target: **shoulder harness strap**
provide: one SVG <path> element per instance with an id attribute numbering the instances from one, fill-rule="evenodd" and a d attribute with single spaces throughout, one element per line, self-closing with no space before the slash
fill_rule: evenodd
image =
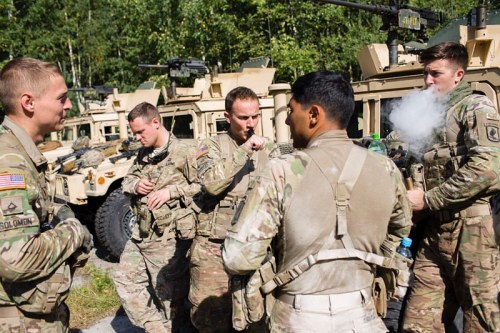
<path id="1" fill-rule="evenodd" d="M 366 262 L 380 266 L 389 268 L 393 268 L 397 266 L 396 260 L 379 255 L 355 249 L 351 238 L 347 230 L 347 208 L 349 204 L 350 196 L 352 190 L 358 179 L 365 162 L 367 155 L 367 149 L 355 146 L 351 150 L 338 180 L 334 179 L 332 172 L 325 172 L 332 163 L 328 156 L 329 155 L 318 147 L 305 151 L 313 160 L 327 179 L 334 190 L 335 200 L 337 207 L 337 226 L 336 235 L 341 237 L 344 249 L 323 249 L 315 253 L 310 255 L 288 270 L 277 274 L 273 278 L 262 285 L 261 290 L 264 294 L 268 294 L 276 288 L 288 283 L 295 279 L 313 266 L 318 263 L 334 260 L 343 259 L 360 259 Z M 335 235 L 334 230 L 332 230 L 331 235 Z"/>

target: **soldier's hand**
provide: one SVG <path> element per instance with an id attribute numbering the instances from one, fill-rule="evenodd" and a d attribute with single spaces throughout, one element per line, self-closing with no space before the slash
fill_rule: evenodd
<path id="1" fill-rule="evenodd" d="M 136 193 L 143 195 L 146 195 L 150 193 L 153 189 L 155 184 L 148 178 L 144 178 L 140 180 L 139 180 L 136 185 L 135 188 Z"/>
<path id="2" fill-rule="evenodd" d="M 422 189 L 418 188 L 414 188 L 416 189 L 406 191 L 413 211 L 419 211 L 423 210 L 428 207 L 425 198 L 425 193 Z"/>
<path id="3" fill-rule="evenodd" d="M 255 135 L 252 135 L 244 144 L 245 145 L 250 149 L 255 150 L 259 150 L 263 149 L 266 142 L 266 138 Z"/>
<path id="4" fill-rule="evenodd" d="M 164 189 L 159 190 L 149 195 L 147 203 L 148 208 L 151 210 L 159 208 L 165 203 L 171 199 L 171 195 L 169 190 L 168 188 L 164 188 Z"/>
<path id="5" fill-rule="evenodd" d="M 94 246 L 93 240 L 93 236 L 87 228 L 86 226 L 82 225 L 82 227 L 84 231 L 84 239 L 82 244 L 81 249 L 84 253 L 89 253 L 92 249 Z"/>

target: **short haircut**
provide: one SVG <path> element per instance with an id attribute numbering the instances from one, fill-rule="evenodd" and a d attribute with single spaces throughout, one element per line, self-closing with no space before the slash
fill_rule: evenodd
<path id="1" fill-rule="evenodd" d="M 249 88 L 241 86 L 240 86 L 233 89 L 226 95 L 225 102 L 225 108 L 226 112 L 231 113 L 234 102 L 238 99 L 243 100 L 257 100 L 258 102 L 258 97 L 256 93 L 252 90 Z"/>
<path id="2" fill-rule="evenodd" d="M 293 99 L 304 107 L 309 107 L 313 104 L 318 104 L 324 108 L 328 119 L 336 121 L 342 128 L 346 128 L 353 113 L 355 105 L 353 89 L 351 85 L 345 77 L 341 74 L 329 71 L 317 71 L 305 75 L 298 78 L 294 83 L 291 89 Z"/>
<path id="3" fill-rule="evenodd" d="M 140 117 L 144 119 L 147 123 L 149 123 L 154 119 L 152 118 L 156 118 L 160 120 L 160 115 L 158 110 L 155 106 L 151 104 L 146 102 L 142 102 L 136 106 L 129 112 L 128 117 L 128 121 L 130 122 Z"/>
<path id="4" fill-rule="evenodd" d="M 444 42 L 433 46 L 423 51 L 420 56 L 420 62 L 425 65 L 437 60 L 441 60 L 445 59 L 451 62 L 461 69 L 466 70 L 468 65 L 468 55 L 467 50 L 465 46 L 459 43 L 453 42 Z"/>
<path id="5" fill-rule="evenodd" d="M 48 86 L 47 82 L 50 78 L 63 75 L 59 68 L 55 64 L 32 58 L 16 58 L 7 63 L 0 72 L 0 100 L 7 114 L 14 112 L 18 98 L 25 92 L 29 92 L 38 97 L 45 93 Z"/>

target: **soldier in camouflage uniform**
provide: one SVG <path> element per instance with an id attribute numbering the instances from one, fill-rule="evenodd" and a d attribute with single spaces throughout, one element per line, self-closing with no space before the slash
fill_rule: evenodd
<path id="1" fill-rule="evenodd" d="M 399 170 L 390 160 L 356 145 L 349 139 L 345 129 L 354 110 L 353 91 L 348 81 L 336 73 L 324 71 L 308 74 L 298 79 L 292 87 L 291 112 L 287 119 L 295 148 L 302 148 L 294 153 L 271 160 L 257 177 L 257 183 L 249 193 L 244 206 L 237 214 L 223 246 L 223 260 L 227 271 L 233 274 L 249 274 L 260 267 L 268 255 L 268 248 L 271 247 L 276 258 L 277 276 L 264 285 L 274 284 L 276 301 L 270 312 L 270 332 L 387 332 L 386 328 L 376 313 L 372 296 L 375 267 L 371 259 L 384 260 L 384 255 L 392 257 L 402 237 L 407 236 L 411 226 L 411 212 Z"/>
<path id="2" fill-rule="evenodd" d="M 134 227 L 131 239 L 127 242 L 114 277 L 116 288 L 128 317 L 134 324 L 145 328 L 146 332 L 154 333 L 169 332 L 186 332 L 189 328 L 189 309 L 187 305 L 187 299 L 189 284 L 189 262 L 187 253 L 191 244 L 189 231 L 194 235 L 195 219 L 190 207 L 193 195 L 200 191 L 200 186 L 189 181 L 182 172 L 190 154 L 194 155 L 196 151 L 195 146 L 180 141 L 163 127 L 158 110 L 150 103 L 140 103 L 128 115 L 129 124 L 136 138 L 143 146 L 122 184 L 124 193 L 131 196 L 132 211 L 139 217 Z"/>
<path id="3" fill-rule="evenodd" d="M 467 82 L 463 79 L 468 60 L 466 47 L 457 43 L 447 42 L 429 48 L 420 55 L 424 66 L 425 86 L 449 96 L 445 127 L 438 132 L 434 144 L 423 156 L 424 178 L 424 190 L 416 189 L 408 192 L 413 210 L 418 212 L 428 208 L 433 215 L 427 223 L 424 236 L 414 265 L 415 283 L 411 290 L 404 318 L 404 332 L 444 332 L 451 326 L 459 306 L 464 310 L 464 332 L 500 332 L 500 315 L 498 301 L 500 286 L 499 248 L 495 241 L 491 209 L 489 203 L 490 196 L 499 192 L 500 156 L 500 116 L 487 96 L 473 94 Z"/>
<path id="4" fill-rule="evenodd" d="M 228 93 L 225 103 L 225 116 L 229 126 L 228 133 L 207 139 L 202 143 L 196 156 L 196 162 L 198 166 L 198 175 L 205 193 L 200 200 L 201 211 L 195 237 L 191 250 L 191 282 L 189 299 L 193 305 L 191 312 L 192 322 L 200 332 L 216 332 L 220 333 L 232 331 L 231 312 L 231 297 L 228 292 L 229 277 L 224 270 L 221 255 L 221 246 L 226 235 L 227 229 L 234 214 L 235 208 L 244 196 L 252 182 L 255 172 L 268 161 L 268 156 L 274 153 L 275 144 L 262 137 L 251 133 L 257 128 L 260 114 L 258 97 L 253 91 L 245 87 L 237 87 Z"/>
<path id="5" fill-rule="evenodd" d="M 69 311 L 64 302 L 69 292 L 75 267 L 84 263 L 92 246 L 92 236 L 67 208 L 56 212 L 50 196 L 51 190 L 46 171 L 48 162 L 36 147 L 49 132 L 63 129 L 65 113 L 72 105 L 67 95 L 67 88 L 60 70 L 53 64 L 30 58 L 18 58 L 7 63 L 0 73 L 0 99 L 5 111 L 5 118 L 0 127 L 0 318 L 0 332 L 69 332 Z"/>

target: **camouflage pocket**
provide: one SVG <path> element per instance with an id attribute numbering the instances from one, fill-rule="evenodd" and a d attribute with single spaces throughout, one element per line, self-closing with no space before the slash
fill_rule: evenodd
<path id="1" fill-rule="evenodd" d="M 265 304 L 264 297 L 260 290 L 262 283 L 260 272 L 257 271 L 249 277 L 246 286 L 244 295 L 248 313 L 248 318 L 249 322 L 257 322 L 263 317 L 265 310 Z"/>
<path id="2" fill-rule="evenodd" d="M 175 215 L 174 213 L 168 205 L 164 204 L 160 208 L 152 210 L 152 212 L 154 219 L 155 224 L 159 232 L 162 233 L 166 231 L 164 230 L 170 231 L 172 224 L 175 219 Z"/>
<path id="3" fill-rule="evenodd" d="M 191 209 L 181 209 L 177 211 L 176 226 L 176 236 L 180 239 L 184 240 L 193 239 L 195 235 L 196 227 L 196 219 L 195 215 Z"/>
<path id="4" fill-rule="evenodd" d="M 59 306 L 63 303 L 68 296 L 71 284 L 71 275 L 69 265 L 63 263 L 47 280 L 43 281 L 20 283 L 4 283 L 5 290 L 20 309 L 29 313 L 44 314 L 54 313 Z"/>
<path id="5" fill-rule="evenodd" d="M 244 330 L 248 327 L 247 310 L 245 298 L 244 294 L 245 292 L 245 285 L 247 280 L 247 276 L 233 276 L 231 279 L 231 287 L 232 309 L 232 326 L 236 331 L 240 331 Z"/>

